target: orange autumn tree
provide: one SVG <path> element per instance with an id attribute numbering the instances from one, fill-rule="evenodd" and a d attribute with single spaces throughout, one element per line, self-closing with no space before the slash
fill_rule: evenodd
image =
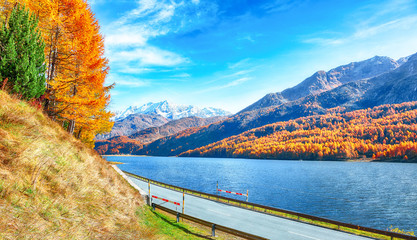
<path id="1" fill-rule="evenodd" d="M 0 1 L 0 23 L 1 23 L 5 22 L 6 18 L 11 12 L 14 6 L 17 2 L 17 0 L 4 0 Z"/>
<path id="2" fill-rule="evenodd" d="M 104 83 L 108 70 L 108 62 L 104 55 L 104 42 L 99 25 L 87 3 L 82 0 L 22 0 L 40 19 L 40 27 L 46 43 L 45 53 L 48 66 L 47 75 L 47 90 L 45 106 L 45 110 L 51 118 L 62 123 L 66 129 L 84 142 L 94 146 L 94 135 L 110 131 L 113 124 L 110 120 L 112 114 L 106 109 L 110 100 L 109 92 L 112 86 L 105 87 Z"/>

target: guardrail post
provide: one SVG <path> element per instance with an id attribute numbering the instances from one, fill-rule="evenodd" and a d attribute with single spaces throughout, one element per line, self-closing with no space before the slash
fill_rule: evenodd
<path id="1" fill-rule="evenodd" d="M 248 202 L 248 191 L 247 189 L 246 202 Z"/>
<path id="2" fill-rule="evenodd" d="M 177 223 L 178 223 L 180 219 L 180 213 L 179 214 L 178 212 L 176 217 Z"/>
<path id="3" fill-rule="evenodd" d="M 148 206 L 152 205 L 150 203 L 150 196 L 147 195 L 146 198 L 146 202 Z"/>
<path id="4" fill-rule="evenodd" d="M 152 201 L 150 190 L 150 181 L 148 178 L 148 191 L 149 201 L 149 205 L 151 205 Z"/>
<path id="5" fill-rule="evenodd" d="M 182 214 L 184 214 L 184 209 L 185 201 L 185 197 L 184 188 L 183 191 L 183 199 L 182 210 Z"/>
<path id="6" fill-rule="evenodd" d="M 215 229 L 216 225 L 214 224 L 212 224 L 212 237 L 215 237 Z"/>

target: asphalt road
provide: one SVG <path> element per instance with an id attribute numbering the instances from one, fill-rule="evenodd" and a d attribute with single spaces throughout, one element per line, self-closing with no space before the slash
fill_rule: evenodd
<path id="1" fill-rule="evenodd" d="M 231 228 L 270 239 L 291 240 L 341 240 L 370 239 L 342 232 L 286 219 L 254 211 L 225 204 L 191 195 L 185 194 L 184 213 L 191 216 Z M 182 212 L 182 202 L 183 197 L 182 192 L 179 192 L 154 185 L 151 184 L 151 195 L 167 199 L 173 201 L 181 203 L 181 207 L 158 199 L 152 199 L 153 203 L 158 204 L 176 211 Z M 148 194 L 148 183 L 129 176 L 131 181 Z"/>

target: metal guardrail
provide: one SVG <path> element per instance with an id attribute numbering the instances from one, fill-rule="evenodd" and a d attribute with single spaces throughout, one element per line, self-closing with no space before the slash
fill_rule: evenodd
<path id="1" fill-rule="evenodd" d="M 381 235 L 378 239 L 394 239 L 417 240 L 417 237 L 402 234 L 394 232 L 387 231 L 366 227 L 337 221 L 315 216 L 310 215 L 263 205 L 234 199 L 211 194 L 167 184 L 124 171 L 123 172 L 135 178 L 166 188 L 200 197 L 215 201 L 221 202 L 255 211 L 274 215 L 319 226 L 342 231 L 368 237 L 370 236 L 359 232 L 360 231 Z M 330 224 L 336 226 L 335 228 L 325 225 Z M 289 215 L 291 216 L 284 216 Z"/>
<path id="2" fill-rule="evenodd" d="M 179 218 L 183 218 L 202 225 L 207 226 L 212 228 L 212 236 L 215 236 L 215 231 L 217 230 L 231 234 L 236 236 L 245 238 L 251 240 L 267 240 L 267 238 L 265 238 L 255 235 L 230 228 L 200 219 L 184 214 L 177 212 L 168 208 L 166 208 L 157 204 L 152 203 L 152 208 L 157 208 L 169 213 L 177 216 L 177 222 Z"/>

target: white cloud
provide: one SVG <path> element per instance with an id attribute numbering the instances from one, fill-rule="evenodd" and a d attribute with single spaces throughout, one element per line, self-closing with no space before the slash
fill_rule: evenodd
<path id="1" fill-rule="evenodd" d="M 190 29 L 206 22 L 206 16 L 211 16 L 218 9 L 212 4 L 205 4 L 203 9 L 199 0 L 177 2 L 169 0 L 137 0 L 137 7 L 127 12 L 117 20 L 110 24 L 104 29 L 105 37 L 106 54 L 110 61 L 113 70 L 119 70 L 128 73 L 134 73 L 139 66 L 139 73 L 141 68 L 148 67 L 159 66 L 172 67 L 191 62 L 179 52 L 165 49 L 161 46 L 150 43 L 150 40 L 163 36 L 169 33 L 180 31 L 182 29 Z"/>
<path id="2" fill-rule="evenodd" d="M 147 34 L 143 33 L 133 32 L 129 29 L 126 29 L 126 31 L 120 30 L 113 34 L 112 34 L 105 36 L 105 44 L 107 47 L 120 46 L 133 46 L 131 45 L 138 46 L 142 46 L 146 45 L 148 38 Z"/>
<path id="3" fill-rule="evenodd" d="M 158 5 L 156 0 L 139 0 L 138 2 L 137 0 L 138 7 L 132 10 L 123 16 L 120 20 L 115 23 L 121 25 L 122 25 L 137 19 L 143 17 L 151 15 L 165 5 L 159 4 Z"/>
<path id="4" fill-rule="evenodd" d="M 130 79 L 120 79 L 116 81 L 116 85 L 120 86 L 137 87 L 141 87 L 149 85 L 148 83 L 138 80 L 136 81 L 131 81 Z"/>
<path id="5" fill-rule="evenodd" d="M 115 90 L 111 90 L 111 96 L 117 96 L 121 94 L 120 92 Z"/>
<path id="6" fill-rule="evenodd" d="M 303 3 L 307 1 L 301 0 L 276 0 L 267 3 L 261 6 L 261 7 L 269 13 L 279 12 L 286 11 L 303 4 Z"/>
<path id="7" fill-rule="evenodd" d="M 105 1 L 103 0 L 87 0 L 88 4 L 91 6 L 102 3 Z"/>
<path id="8" fill-rule="evenodd" d="M 215 77 L 211 77 L 211 79 L 202 83 L 204 85 L 210 85 L 217 82 L 221 82 L 233 80 L 237 78 L 242 79 L 247 79 L 247 80 L 251 79 L 253 74 L 250 74 L 258 70 L 262 65 L 260 61 L 256 62 L 256 65 L 251 59 L 247 58 L 236 62 L 228 63 L 228 68 L 222 71 L 217 72 L 212 75 Z M 219 87 L 214 87 L 217 88 Z"/>
<path id="9" fill-rule="evenodd" d="M 200 91 L 197 92 L 200 93 L 201 93 L 214 91 L 228 88 L 232 87 L 237 86 L 246 82 L 252 79 L 251 77 L 243 77 L 238 79 L 237 79 L 222 85 L 206 88 Z"/>
<path id="10" fill-rule="evenodd" d="M 181 73 L 179 74 L 173 75 L 172 78 L 187 78 L 191 77 L 191 75 L 187 73 Z"/>
<path id="11" fill-rule="evenodd" d="M 310 38 L 303 40 L 304 43 L 315 44 L 326 46 L 333 45 L 338 45 L 342 44 L 346 42 L 346 39 L 340 38 L 341 39 L 333 38 L 324 38 L 318 37 L 316 38 Z"/>
<path id="12" fill-rule="evenodd" d="M 361 39 L 373 36 L 383 32 L 395 29 L 402 28 L 408 28 L 416 24 L 417 22 L 417 15 L 413 16 L 411 16 L 382 23 L 378 25 L 367 27 L 362 29 L 358 29 L 353 35 L 351 38 L 354 40 Z"/>
<path id="13" fill-rule="evenodd" d="M 117 85 L 115 86 L 124 86 L 133 88 L 149 86 L 150 84 L 148 81 L 140 79 L 135 77 L 117 74 L 110 74 L 106 80 L 108 82 L 113 82 Z M 113 89 L 112 92 L 113 94 Z"/>
<path id="14" fill-rule="evenodd" d="M 227 84 L 220 87 L 221 88 L 226 88 L 239 85 L 249 80 L 251 80 L 251 78 L 247 77 L 243 77 L 245 78 L 241 78 L 233 81 Z"/>
<path id="15" fill-rule="evenodd" d="M 357 12 L 350 18 L 355 19 L 361 19 L 361 22 L 359 24 L 365 25 L 365 26 L 374 24 L 376 22 L 381 19 L 386 20 L 393 16 L 400 18 L 406 15 L 410 14 L 409 10 L 414 9 L 417 3 L 415 0 L 386 0 L 384 1 L 379 1 L 365 6 Z"/>
<path id="16" fill-rule="evenodd" d="M 245 75 L 254 71 L 254 69 L 245 69 L 247 70 L 243 70 L 235 72 L 229 75 L 224 76 L 226 77 L 233 77 L 238 76 Z"/>
<path id="17" fill-rule="evenodd" d="M 111 61 L 136 62 L 141 66 L 173 66 L 181 64 L 186 63 L 188 60 L 179 55 L 172 52 L 163 50 L 155 47 L 147 46 L 143 48 L 137 48 L 130 51 L 121 51 L 113 54 Z"/>
<path id="18" fill-rule="evenodd" d="M 309 43 L 322 45 L 326 46 L 331 45 L 341 45 L 347 43 L 361 40 L 376 36 L 376 35 L 381 34 L 388 32 L 392 30 L 408 28 L 417 24 L 417 14 L 416 16 L 412 16 L 387 22 L 382 23 L 378 25 L 366 27 L 358 29 L 352 34 L 348 36 L 340 38 L 311 38 L 303 40 L 304 43 Z M 383 40 L 385 39 L 380 39 Z"/>
<path id="19" fill-rule="evenodd" d="M 165 7 L 160 10 L 155 16 L 151 23 L 153 23 L 157 24 L 161 22 L 168 22 L 174 15 L 176 7 L 175 5 L 165 5 Z"/>
<path id="20" fill-rule="evenodd" d="M 250 59 L 248 58 L 244 59 L 243 59 L 237 62 L 228 64 L 228 68 L 230 69 L 234 69 L 243 67 L 249 65 L 250 63 L 249 64 Z"/>
<path id="21" fill-rule="evenodd" d="M 129 64 L 123 63 L 124 64 L 115 67 L 119 73 L 132 74 L 141 74 L 151 72 L 155 71 L 154 70 L 154 69 L 146 67 L 134 66 L 130 66 Z"/>
<path id="22" fill-rule="evenodd" d="M 380 41 L 385 41 L 384 34 L 391 34 L 397 30 L 405 30 L 410 29 L 417 24 L 417 14 L 409 13 L 407 9 L 411 9 L 417 4 L 413 1 L 405 0 L 397 0 L 393 1 L 388 1 L 374 5 L 368 5 L 356 13 L 349 17 L 348 27 L 350 25 L 353 31 L 347 34 L 344 32 L 331 32 L 327 31 L 315 34 L 316 36 L 306 38 L 301 41 L 306 43 L 322 45 L 324 46 L 341 45 L 358 41 L 368 40 L 373 37 L 380 36 Z"/>

